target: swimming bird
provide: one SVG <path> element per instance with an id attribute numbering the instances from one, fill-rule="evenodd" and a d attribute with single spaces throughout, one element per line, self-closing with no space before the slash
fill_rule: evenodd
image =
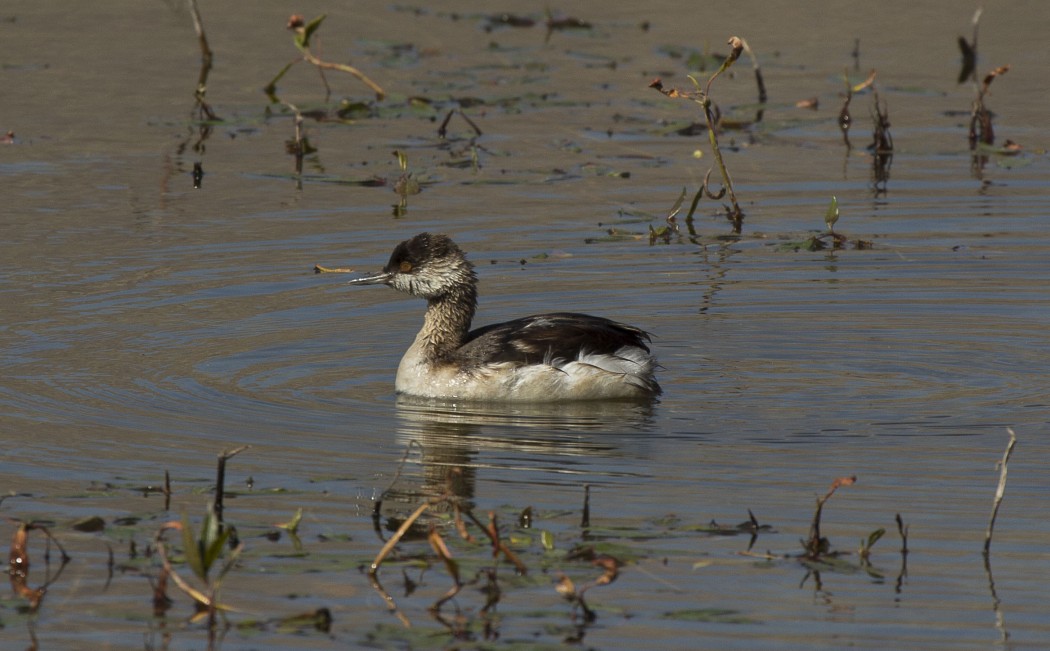
<path id="1" fill-rule="evenodd" d="M 465 253 L 445 234 L 422 233 L 397 245 L 385 267 L 378 274 L 349 281 L 352 285 L 385 284 L 400 291 L 428 300 L 423 326 L 399 363 L 395 383 L 397 393 L 426 398 L 446 399 L 543 402 L 606 399 L 648 399 L 662 393 L 655 377 L 656 363 L 649 350 L 650 334 L 640 329 L 597 316 L 564 312 L 540 314 L 469 330 L 477 307 L 477 276 Z"/>

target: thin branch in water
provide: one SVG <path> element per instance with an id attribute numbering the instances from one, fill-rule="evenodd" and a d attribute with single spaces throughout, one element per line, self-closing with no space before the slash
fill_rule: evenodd
<path id="1" fill-rule="evenodd" d="M 461 590 L 464 585 L 460 577 L 459 568 L 458 564 L 453 557 L 444 540 L 432 524 L 428 533 L 427 539 L 435 553 L 441 558 L 449 574 L 453 581 L 453 586 L 431 606 L 431 611 L 439 611 L 442 605 L 449 600 L 455 597 Z"/>
<path id="2" fill-rule="evenodd" d="M 1008 466 L 1008 462 L 1016 443 L 1016 436 L 1012 428 L 1007 428 L 1010 437 L 1002 458 L 998 465 L 1000 472 L 1000 477 L 995 496 L 989 523 L 986 532 L 983 552 L 986 557 L 989 555 L 994 527 L 998 512 L 1004 497 L 1007 479 Z"/>
<path id="3" fill-rule="evenodd" d="M 505 558 L 514 565 L 516 570 L 519 574 L 524 575 L 528 573 L 527 567 L 507 545 L 500 538 L 495 527 L 494 518 L 490 520 L 490 526 L 483 525 L 472 512 L 468 510 L 464 513 L 489 537 L 493 547 L 493 555 L 496 556 L 501 551 Z"/>
<path id="4" fill-rule="evenodd" d="M 369 571 L 369 576 L 374 579 L 381 564 L 417 519 L 431 506 L 431 502 L 427 501 L 420 505 L 401 525 L 395 533 L 384 545 L 371 564 Z"/>
<path id="5" fill-rule="evenodd" d="M 759 65 L 757 57 L 751 49 L 745 39 L 740 39 L 744 50 L 751 60 L 757 87 L 758 93 L 758 103 L 760 107 L 756 116 L 755 122 L 760 122 L 762 117 L 763 111 L 762 105 L 767 104 L 768 96 L 762 72 Z"/>
<path id="6" fill-rule="evenodd" d="M 895 519 L 899 534 L 902 540 L 901 554 L 906 556 L 909 552 L 908 545 L 908 533 L 909 527 L 903 523 L 903 521 L 899 513 L 897 513 Z"/>
<path id="7" fill-rule="evenodd" d="M 218 455 L 216 487 L 215 491 L 214 512 L 220 527 L 223 523 L 223 504 L 226 461 L 241 452 L 251 447 L 249 444 L 232 449 L 225 450 Z"/>
<path id="8" fill-rule="evenodd" d="M 62 546 L 46 526 L 32 522 L 18 522 L 19 526 L 12 538 L 9 554 L 8 572 L 12 589 L 18 596 L 29 601 L 29 612 L 36 612 L 49 588 L 61 575 L 65 567 L 71 560 Z M 30 558 L 28 549 L 29 533 L 33 530 L 41 530 L 46 537 L 47 545 L 44 554 L 45 563 L 48 568 L 44 583 L 37 588 L 30 587 L 28 583 L 30 567 Z M 61 552 L 61 563 L 54 576 L 50 576 L 49 550 L 52 541 Z"/>
<path id="9" fill-rule="evenodd" d="M 445 139 L 447 135 L 447 127 L 453 115 L 458 113 L 474 132 L 476 137 L 480 137 L 482 132 L 475 122 L 468 117 L 461 109 L 450 109 L 438 129 L 438 135 L 440 139 Z"/>
<path id="10" fill-rule="evenodd" d="M 584 497 L 584 501 L 581 519 L 581 528 L 586 529 L 590 527 L 590 506 L 589 502 L 590 496 L 590 485 L 585 483 L 584 488 L 585 493 Z"/>
<path id="11" fill-rule="evenodd" d="M 199 9 L 197 0 L 188 0 L 189 7 L 200 46 L 202 55 L 202 69 L 209 69 L 212 67 L 213 53 L 210 47 L 204 30 L 203 23 Z"/>
<path id="12" fill-rule="evenodd" d="M 1010 65 L 1004 65 L 996 68 L 988 73 L 984 78 L 973 105 L 969 130 L 969 142 L 971 150 L 976 148 L 978 144 L 993 145 L 995 140 L 992 118 L 992 112 L 985 106 L 985 100 L 992 82 L 998 77 L 1009 71 Z"/>
<path id="13" fill-rule="evenodd" d="M 820 526 L 823 506 L 829 500 L 839 487 L 853 485 L 857 480 L 856 476 L 849 476 L 835 479 L 827 493 L 822 497 L 818 498 L 808 540 L 803 544 L 806 557 L 815 560 L 828 551 L 829 543 L 827 539 L 821 536 Z"/>

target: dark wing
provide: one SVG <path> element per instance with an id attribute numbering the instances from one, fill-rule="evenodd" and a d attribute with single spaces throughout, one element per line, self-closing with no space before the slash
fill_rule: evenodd
<path id="1" fill-rule="evenodd" d="M 624 346 L 634 346 L 649 352 L 650 335 L 643 330 L 600 317 L 571 313 L 551 313 L 532 316 L 478 328 L 468 333 L 466 342 L 457 352 L 464 362 L 476 364 L 506 362 L 521 364 L 540 363 L 549 358 L 575 359 L 581 351 L 611 355 Z"/>

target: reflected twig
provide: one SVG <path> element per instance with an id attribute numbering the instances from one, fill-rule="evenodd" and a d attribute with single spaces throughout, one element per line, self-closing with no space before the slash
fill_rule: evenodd
<path id="1" fill-rule="evenodd" d="M 34 613 L 38 610 L 48 589 L 61 575 L 65 567 L 71 560 L 62 546 L 46 526 L 33 522 L 18 522 L 19 526 L 12 538 L 9 554 L 8 571 L 10 584 L 14 593 L 28 602 L 29 612 Z M 44 583 L 37 588 L 30 587 L 28 583 L 30 567 L 30 559 L 28 547 L 29 531 L 40 530 L 46 537 L 48 548 L 53 541 L 61 555 L 61 562 L 54 576 L 50 576 L 50 553 L 46 550 L 44 555 L 46 570 Z"/>
<path id="2" fill-rule="evenodd" d="M 957 83 L 962 84 L 968 79 L 972 79 L 976 84 L 976 70 L 979 21 L 983 12 L 983 8 L 978 7 L 971 20 L 973 28 L 973 40 L 969 42 L 962 36 L 957 37 L 962 57 L 962 61 L 960 73 L 958 77 Z"/>
<path id="3" fill-rule="evenodd" d="M 377 575 L 370 572 L 369 577 L 371 587 L 378 593 L 388 606 L 388 610 L 395 615 L 405 628 L 411 628 L 411 621 L 401 612 L 392 596 L 387 592 L 380 582 Z"/>
<path id="4" fill-rule="evenodd" d="M 986 553 L 983 557 L 985 570 L 990 592 L 992 599 L 992 607 L 995 619 L 995 627 L 1000 635 L 999 643 L 1006 643 L 1010 636 L 1005 626 L 1004 615 L 1001 608 L 1001 601 L 997 594 L 995 583 L 990 562 L 990 556 Z"/>
<path id="5" fill-rule="evenodd" d="M 873 105 L 871 111 L 874 124 L 873 140 L 869 148 L 873 155 L 872 164 L 872 189 L 874 196 L 886 195 L 892 164 L 894 147 L 890 127 L 888 111 L 885 100 L 881 101 L 877 91 L 873 86 L 874 94 Z"/>
<path id="6" fill-rule="evenodd" d="M 393 476 L 386 489 L 383 490 L 374 501 L 372 512 L 373 524 L 378 537 L 385 542 L 382 532 L 382 528 L 380 522 L 382 505 L 387 496 L 399 480 L 401 476 L 410 454 L 413 448 L 418 448 L 420 455 L 423 455 L 425 451 L 423 445 L 415 439 L 410 439 L 407 444 L 405 450 Z M 341 270 L 327 270 L 330 271 L 343 271 Z"/>
<path id="7" fill-rule="evenodd" d="M 201 14 L 196 0 L 188 0 L 188 5 L 201 51 L 201 62 L 196 86 L 194 92 L 194 106 L 191 114 L 196 122 L 197 130 L 197 139 L 191 149 L 202 156 L 206 148 L 204 144 L 211 134 L 214 123 L 221 121 L 206 100 L 208 78 L 212 65 L 214 56 L 207 39 Z M 193 165 L 192 181 L 194 189 L 200 189 L 204 174 L 202 160 L 196 160 Z M 191 134 L 179 147 L 180 154 L 188 143 L 193 134 L 191 125 Z"/>
<path id="8" fill-rule="evenodd" d="M 901 556 L 901 565 L 895 585 L 895 593 L 901 594 L 904 581 L 907 577 L 907 560 L 909 552 L 907 539 L 909 527 L 905 525 L 899 513 L 895 517 L 897 528 L 902 540 L 900 552 Z"/>

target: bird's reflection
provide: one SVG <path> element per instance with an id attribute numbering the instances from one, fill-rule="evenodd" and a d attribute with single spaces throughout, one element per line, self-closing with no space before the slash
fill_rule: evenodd
<path id="1" fill-rule="evenodd" d="M 539 463 L 544 471 L 560 473 L 588 473 L 588 464 L 597 459 L 644 455 L 645 435 L 651 427 L 653 406 L 649 403 L 604 401 L 544 404 L 504 404 L 439 401 L 402 397 L 397 402 L 398 440 L 404 447 L 405 455 L 390 484 L 375 504 L 374 518 L 377 534 L 384 539 L 383 531 L 396 531 L 408 515 L 426 500 L 432 502 L 427 517 L 421 517 L 406 534 L 405 538 L 425 536 L 430 525 L 454 504 L 462 511 L 473 510 L 479 471 L 487 468 L 536 470 Z"/>

